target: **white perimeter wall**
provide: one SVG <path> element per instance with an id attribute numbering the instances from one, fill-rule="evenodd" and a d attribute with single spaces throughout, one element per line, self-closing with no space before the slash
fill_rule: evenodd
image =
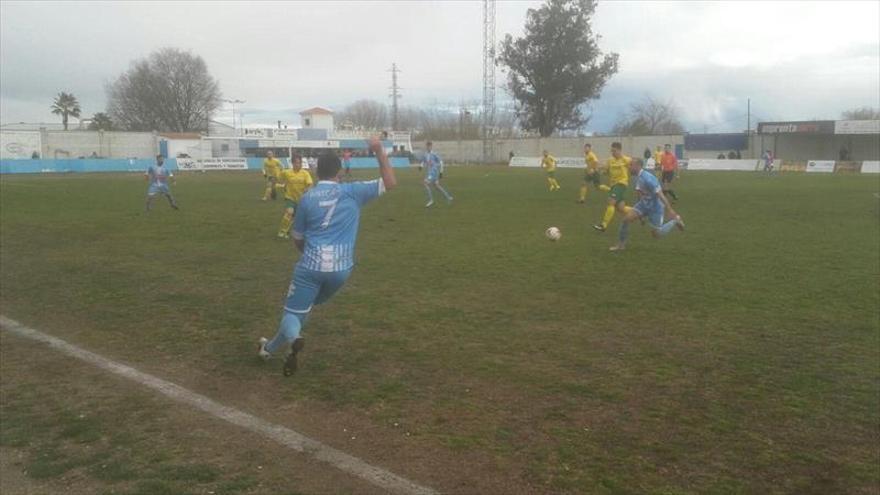
<path id="1" fill-rule="evenodd" d="M 668 136 L 615 136 L 564 138 L 541 138 L 496 140 L 493 147 L 492 162 L 507 163 L 511 150 L 517 156 L 540 156 L 545 148 L 555 157 L 575 157 L 583 155 L 583 144 L 590 143 L 598 157 L 604 161 L 610 154 L 611 143 L 617 141 L 622 143 L 624 154 L 641 157 L 646 147 L 653 151 L 657 145 L 671 144 L 674 150 L 675 144 L 683 144 L 683 135 L 670 135 Z M 463 141 L 433 141 L 433 148 L 445 162 L 470 163 L 482 161 L 482 140 L 465 140 Z M 413 142 L 414 152 L 424 151 L 426 142 Z"/>
<path id="2" fill-rule="evenodd" d="M 157 136 L 151 133 L 127 132 L 77 131 L 49 131 L 45 134 L 43 159 L 89 157 L 94 151 L 99 157 L 108 158 L 150 158 L 158 154 L 158 141 Z"/>

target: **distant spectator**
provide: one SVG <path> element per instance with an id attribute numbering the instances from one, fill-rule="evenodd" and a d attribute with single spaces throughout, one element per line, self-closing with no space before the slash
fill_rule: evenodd
<path id="1" fill-rule="evenodd" d="M 735 153 L 735 158 L 738 159 L 742 159 L 741 154 L 739 150 L 738 149 Z"/>
<path id="2" fill-rule="evenodd" d="M 715 158 L 720 159 L 724 159 L 726 158 L 724 154 L 723 153 L 719 153 L 719 155 Z"/>
<path id="3" fill-rule="evenodd" d="M 31 159 L 40 159 L 40 155 L 39 154 L 37 151 L 34 151 L 31 156 Z"/>
<path id="4" fill-rule="evenodd" d="M 728 153 L 727 158 L 733 160 L 731 159 L 736 159 L 736 153 L 732 150 Z"/>
<path id="5" fill-rule="evenodd" d="M 773 153 L 769 150 L 767 150 L 763 153 L 762 158 L 764 162 L 764 172 L 772 172 L 773 168 Z"/>
<path id="6" fill-rule="evenodd" d="M 99 158 L 96 152 L 94 150 L 89 157 L 90 158 L 95 159 Z"/>
<path id="7" fill-rule="evenodd" d="M 515 155 L 513 151 L 511 150 L 509 153 L 509 161 L 513 159 Z"/>
<path id="8" fill-rule="evenodd" d="M 849 153 L 845 146 L 841 146 L 839 153 L 839 160 L 842 161 L 848 161 L 849 159 Z"/>

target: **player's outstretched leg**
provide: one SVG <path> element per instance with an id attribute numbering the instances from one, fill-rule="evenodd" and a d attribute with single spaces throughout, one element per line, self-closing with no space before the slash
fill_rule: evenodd
<path id="1" fill-rule="evenodd" d="M 286 239 L 290 237 L 289 234 L 294 218 L 294 211 L 290 208 L 286 208 L 282 218 L 278 233 L 278 237 Z"/>
<path id="2" fill-rule="evenodd" d="M 442 193 L 448 202 L 452 202 L 453 198 L 448 192 L 448 191 L 443 188 L 439 182 L 440 181 L 438 181 L 434 183 L 435 187 Z"/>
<path id="3" fill-rule="evenodd" d="M 425 206 L 425 207 L 429 207 L 433 205 L 433 195 L 430 187 L 430 183 L 426 181 L 425 180 L 424 185 L 428 200 Z"/>
<path id="4" fill-rule="evenodd" d="M 630 207 L 621 223 L 619 230 L 618 242 L 616 245 L 609 248 L 610 251 L 620 251 L 625 249 L 629 234 L 629 226 L 632 222 L 641 218 L 641 216 L 638 211 Z"/>
<path id="5" fill-rule="evenodd" d="M 165 194 L 170 206 L 175 210 L 179 210 L 179 208 L 173 196 L 170 192 L 166 193 Z"/>
<path id="6" fill-rule="evenodd" d="M 593 226 L 596 231 L 605 232 L 610 223 L 613 219 L 616 209 L 616 207 L 611 201 L 607 206 L 601 222 Z"/>
<path id="7" fill-rule="evenodd" d="M 147 195 L 145 210 L 146 212 L 150 212 L 152 208 L 152 203 L 155 196 L 156 195 Z"/>
<path id="8" fill-rule="evenodd" d="M 285 359 L 283 370 L 284 376 L 290 376 L 297 370 L 297 355 L 304 347 L 304 340 L 300 335 L 302 327 L 302 320 L 305 316 L 285 311 L 275 337 L 270 341 L 261 337 L 259 343 L 258 356 L 263 359 L 266 360 L 275 352 L 289 344 L 291 349 Z"/>
<path id="9" fill-rule="evenodd" d="M 297 338 L 292 342 L 289 354 L 286 357 L 283 369 L 283 376 L 291 376 L 297 369 L 297 354 L 304 349 L 304 338 Z"/>

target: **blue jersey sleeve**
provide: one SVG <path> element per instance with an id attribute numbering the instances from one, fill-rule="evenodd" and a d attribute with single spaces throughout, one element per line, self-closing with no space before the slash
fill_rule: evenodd
<path id="1" fill-rule="evenodd" d="M 384 183 L 379 179 L 375 180 L 369 181 L 362 181 L 346 184 L 349 193 L 356 201 L 359 206 L 362 206 L 384 193 Z"/>
<path id="2" fill-rule="evenodd" d="M 304 239 L 304 235 L 306 230 L 306 220 L 310 206 L 310 202 L 301 199 L 298 210 L 294 218 L 291 235 L 295 239 L 300 240 Z"/>

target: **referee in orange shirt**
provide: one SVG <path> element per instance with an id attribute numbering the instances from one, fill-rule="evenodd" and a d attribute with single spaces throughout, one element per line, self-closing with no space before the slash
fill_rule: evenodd
<path id="1" fill-rule="evenodd" d="M 665 144 L 663 153 L 660 159 L 660 164 L 662 172 L 662 183 L 663 193 L 676 201 L 678 199 L 675 193 L 670 187 L 677 174 L 678 166 L 677 160 L 675 156 L 671 151 L 671 144 Z"/>

